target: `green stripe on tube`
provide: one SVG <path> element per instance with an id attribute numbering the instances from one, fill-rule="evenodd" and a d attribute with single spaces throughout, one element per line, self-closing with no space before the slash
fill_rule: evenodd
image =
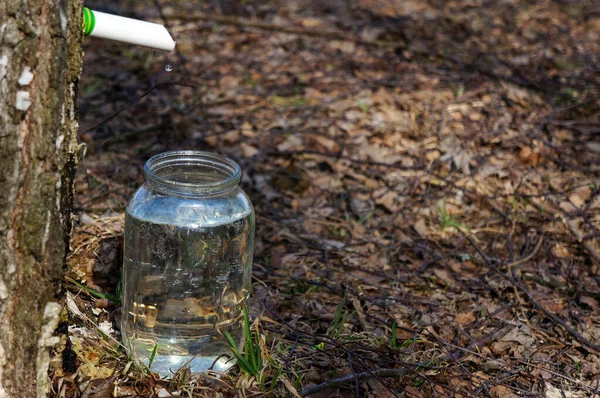
<path id="1" fill-rule="evenodd" d="M 95 25 L 95 16 L 93 12 L 89 9 L 85 7 L 84 6 L 83 13 L 83 31 L 86 36 L 91 34 L 94 29 Z"/>

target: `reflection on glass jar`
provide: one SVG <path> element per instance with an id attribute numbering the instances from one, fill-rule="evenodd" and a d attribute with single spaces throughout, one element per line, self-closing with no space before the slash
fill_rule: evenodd
<path id="1" fill-rule="evenodd" d="M 241 314 L 250 290 L 254 235 L 254 212 L 249 199 L 238 186 L 242 171 L 235 162 L 219 155 L 195 151 L 176 151 L 155 156 L 146 163 L 144 170 L 146 182 L 134 195 L 126 211 L 123 286 L 122 334 L 125 344 L 137 359 L 147 364 L 155 346 L 156 354 L 152 362 L 152 370 L 162 376 L 169 376 L 183 365 L 195 372 L 211 368 L 217 371 L 225 371 L 235 363 L 222 332 L 227 331 L 239 341 L 241 334 Z"/>

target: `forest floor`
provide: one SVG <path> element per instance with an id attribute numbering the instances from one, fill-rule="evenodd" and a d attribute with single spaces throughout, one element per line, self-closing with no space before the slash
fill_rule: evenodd
<path id="1" fill-rule="evenodd" d="M 170 55 L 90 38 L 85 39 L 84 71 L 80 86 L 81 157 L 77 176 L 73 238 L 68 270 L 69 344 L 53 374 L 56 397 L 298 397 L 600 397 L 600 7 L 592 1 L 374 0 L 213 1 L 206 5 L 150 2 L 100 2 L 97 9 L 167 24 L 178 44 L 178 54 Z M 133 192 L 143 183 L 142 166 L 150 156 L 173 148 L 216 151 L 235 159 L 245 172 L 241 184 L 255 205 L 257 229 L 250 316 L 263 339 L 261 350 L 266 364 L 259 380 L 235 368 L 229 374 L 194 376 L 180 371 L 173 380 L 160 380 L 135 368 L 119 345 L 117 291 L 121 262 L 124 209 Z"/>

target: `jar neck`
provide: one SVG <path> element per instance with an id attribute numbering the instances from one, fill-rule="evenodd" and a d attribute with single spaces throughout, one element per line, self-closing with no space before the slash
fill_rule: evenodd
<path id="1" fill-rule="evenodd" d="M 197 197 L 221 195 L 231 191 L 238 186 L 241 176 L 241 170 L 239 165 L 234 161 L 224 156 L 208 152 L 198 151 L 171 151 L 154 156 L 147 161 L 144 168 L 144 174 L 150 188 L 161 194 L 191 197 Z"/>

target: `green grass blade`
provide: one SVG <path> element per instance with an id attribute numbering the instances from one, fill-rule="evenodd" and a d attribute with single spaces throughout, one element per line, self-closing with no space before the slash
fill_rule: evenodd
<path id="1" fill-rule="evenodd" d="M 274 376 L 273 376 L 270 384 L 270 388 L 268 388 L 272 391 L 275 387 L 277 383 L 278 379 L 282 372 L 282 368 L 278 366 L 277 371 Z"/>
<path id="2" fill-rule="evenodd" d="M 261 353 L 260 335 L 256 331 L 255 338 L 256 339 L 255 346 L 256 366 L 259 370 L 263 368 L 263 359 Z"/>
<path id="3" fill-rule="evenodd" d="M 252 355 L 253 365 L 258 369 L 262 368 L 261 363 L 260 346 L 260 344 L 257 337 L 255 342 L 254 340 L 251 345 L 250 350 Z"/>
<path id="4" fill-rule="evenodd" d="M 232 352 L 238 361 L 238 364 L 242 370 L 253 375 L 257 376 L 258 372 L 254 368 L 243 356 L 239 351 L 235 342 L 232 336 L 226 331 L 223 331 L 226 337 L 232 348 Z"/>
<path id="5" fill-rule="evenodd" d="M 75 285 L 81 289 L 96 297 L 112 301 L 116 304 L 120 304 L 121 302 L 120 298 L 117 297 L 107 293 L 102 293 L 96 290 L 86 286 L 72 279 L 67 277 L 66 279 L 71 283 Z"/>
<path id="6" fill-rule="evenodd" d="M 224 332 L 224 333 L 227 339 L 232 347 L 232 350 L 235 352 L 233 353 L 239 352 L 239 351 L 235 342 L 229 332 L 225 331 Z"/>
<path id="7" fill-rule="evenodd" d="M 158 344 L 154 344 L 149 360 L 148 368 L 150 368 L 151 369 L 154 359 L 156 355 Z"/>
<path id="8" fill-rule="evenodd" d="M 337 309 L 336 314 L 333 321 L 331 330 L 333 337 L 338 338 L 341 332 L 341 328 L 345 322 L 343 318 L 344 316 L 344 309 L 347 297 L 347 293 L 345 290 L 342 300 L 339 305 Z"/>
<path id="9" fill-rule="evenodd" d="M 184 371 L 181 376 L 178 382 L 178 389 L 185 385 L 187 379 L 187 375 L 188 371 Z"/>
<path id="10" fill-rule="evenodd" d="M 258 361 L 257 357 L 256 348 L 254 344 L 253 337 L 250 329 L 250 325 L 247 307 L 244 307 L 243 312 L 243 316 L 245 339 L 245 353 L 248 358 L 252 364 L 254 368 L 258 368 Z"/>
<path id="11" fill-rule="evenodd" d="M 256 377 L 258 377 L 258 372 L 242 355 L 234 353 L 234 355 L 238 361 L 238 365 L 240 366 L 241 370 L 248 374 L 250 374 Z"/>

